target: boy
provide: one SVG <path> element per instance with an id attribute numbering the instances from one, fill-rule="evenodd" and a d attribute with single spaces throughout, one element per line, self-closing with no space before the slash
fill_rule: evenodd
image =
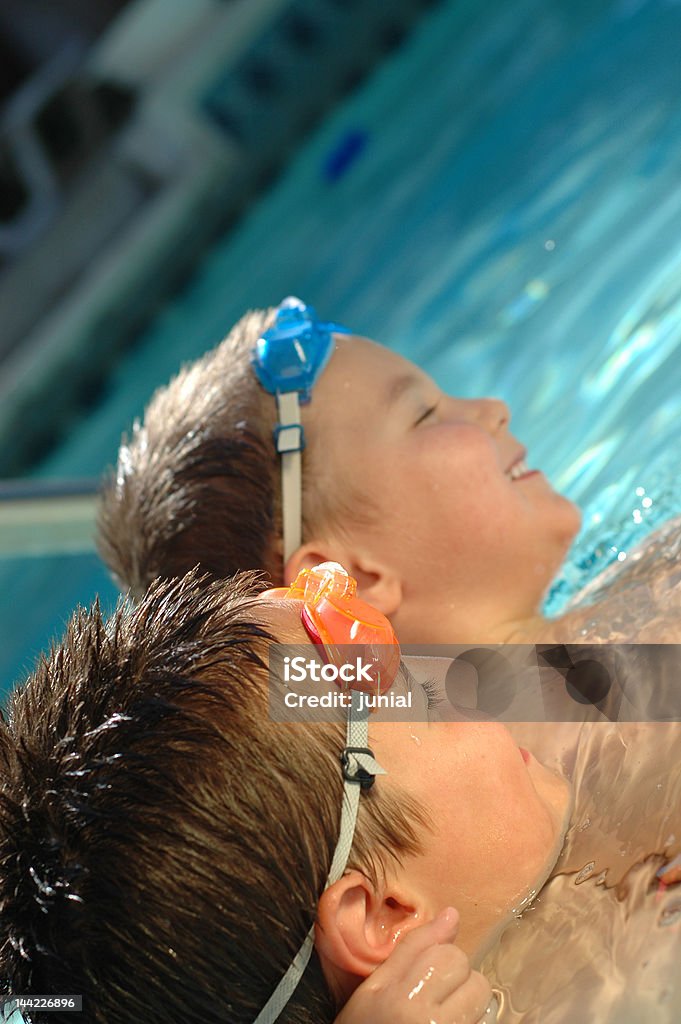
<path id="1" fill-rule="evenodd" d="M 458 400 L 444 395 L 418 367 L 372 342 L 352 336 L 341 325 L 324 323 L 300 300 L 289 299 L 276 311 L 255 311 L 243 317 L 220 346 L 184 370 L 152 399 L 143 425 L 135 425 L 130 442 L 121 446 L 117 472 L 105 488 L 100 517 L 100 551 L 120 582 L 140 594 L 153 577 L 179 575 L 197 564 L 217 579 L 241 569 L 263 569 L 274 585 L 292 580 L 300 569 L 327 560 L 340 561 L 358 581 L 363 596 L 390 617 L 403 643 L 532 641 L 545 626 L 537 607 L 580 524 L 577 508 L 552 489 L 541 473 L 526 468 L 524 450 L 508 431 L 509 409 L 496 399 Z"/>
<path id="2" fill-rule="evenodd" d="M 292 580 L 300 568 L 326 560 L 341 561 L 357 579 L 363 596 L 391 618 L 403 643 L 504 643 L 681 642 L 681 589 L 676 584 L 679 521 L 670 521 L 630 555 L 624 566 L 611 567 L 584 593 L 590 604 L 549 622 L 540 615 L 541 600 L 580 525 L 579 509 L 553 490 L 541 472 L 527 467 L 524 450 L 508 431 L 510 412 L 503 402 L 488 399 L 460 400 L 443 394 L 414 364 L 334 323 L 322 323 L 301 300 L 288 299 L 276 310 L 252 312 L 243 317 L 220 346 L 186 369 L 152 399 L 142 426 L 136 424 L 130 442 L 121 446 L 116 476 L 105 486 L 100 519 L 100 552 L 122 584 L 140 593 L 155 575 L 172 576 L 199 564 L 218 579 L 244 568 L 265 570 L 273 583 Z"/>
<path id="3" fill-rule="evenodd" d="M 299 601 L 257 600 L 249 580 L 209 584 L 194 574 L 181 582 L 156 583 L 135 608 L 122 608 L 105 624 L 98 610 L 76 613 L 65 638 L 11 701 L 9 724 L 0 731 L 2 778 L 0 793 L 0 976 L 11 994 L 82 993 L 88 1020 L 99 1022 L 329 1021 L 343 1004 L 342 1022 L 428 1020 L 477 1022 L 489 1002 L 489 985 L 467 963 L 483 954 L 510 914 L 518 892 L 536 888 L 549 872 L 560 844 L 568 798 L 565 783 L 536 763 L 529 767 L 504 728 L 493 723 L 435 725 L 414 744 L 415 723 L 368 723 L 373 787 L 361 793 L 354 839 L 347 832 L 350 780 L 343 782 L 338 757 L 344 746 L 343 723 L 277 725 L 267 716 L 267 659 L 270 636 L 300 644 L 307 640 Z M 306 943 L 316 917 L 315 953 L 283 1011 L 262 1011 Z M 447 944 L 456 926 L 452 900 L 466 902 L 457 948 Z M 397 939 L 408 942 L 402 961 L 389 959 Z M 334 854 L 344 838 L 352 841 L 349 860 Z M 29 1020 L 52 1019 L 27 1010 Z M 505 828 L 506 840 L 489 847 Z M 377 983 L 357 987 L 370 974 Z M 425 935 L 416 926 L 432 921 Z"/>

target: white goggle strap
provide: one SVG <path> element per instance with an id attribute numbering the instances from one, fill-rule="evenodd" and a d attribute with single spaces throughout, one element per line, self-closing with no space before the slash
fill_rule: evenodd
<path id="1" fill-rule="evenodd" d="M 19 1008 L 15 1003 L 11 1002 L 12 996 L 5 996 L 6 1001 L 0 1011 L 0 1024 L 26 1024 L 25 1019 Z"/>
<path id="2" fill-rule="evenodd" d="M 361 707 L 360 693 L 353 691 L 351 707 L 348 712 L 345 749 L 342 758 L 344 780 L 343 799 L 338 841 L 324 889 L 328 887 L 343 876 L 354 838 L 361 788 L 371 786 L 375 775 L 386 774 L 368 748 L 368 710 Z M 255 1019 L 254 1024 L 274 1024 L 298 985 L 310 959 L 314 946 L 314 923 L 298 952 L 266 1004 Z"/>
<path id="3" fill-rule="evenodd" d="M 300 408 L 298 392 L 294 391 L 286 393 L 277 393 L 278 424 L 275 433 L 276 448 L 281 456 L 283 541 L 283 554 L 284 564 L 301 543 L 302 531 L 302 458 L 301 453 L 305 445 L 303 429 L 300 419 Z"/>

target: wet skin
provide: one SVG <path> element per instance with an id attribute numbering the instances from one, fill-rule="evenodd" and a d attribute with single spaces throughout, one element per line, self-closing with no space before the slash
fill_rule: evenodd
<path id="1" fill-rule="evenodd" d="M 560 565 L 579 526 L 580 516 L 575 505 L 557 493 L 539 470 L 523 471 L 524 448 L 509 431 L 510 411 L 499 399 L 458 399 L 444 394 L 426 374 L 404 358 L 365 338 L 336 336 L 336 350 L 316 385 L 311 403 L 302 410 L 309 448 L 306 474 L 328 509 L 344 508 L 341 517 L 316 517 L 301 556 L 288 563 L 286 576 L 292 579 L 300 566 L 327 560 L 340 561 L 358 580 L 362 596 L 390 616 L 403 643 L 446 642 L 502 642 L 510 638 L 524 621 L 537 615 L 542 596 Z"/>

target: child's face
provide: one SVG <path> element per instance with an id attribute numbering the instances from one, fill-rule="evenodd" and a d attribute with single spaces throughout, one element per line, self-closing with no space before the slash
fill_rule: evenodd
<path id="1" fill-rule="evenodd" d="M 422 836 L 425 852 L 404 860 L 402 878 L 421 895 L 420 914 L 429 919 L 447 905 L 456 906 L 462 917 L 457 943 L 470 955 L 480 955 L 515 908 L 520 910 L 545 881 L 560 851 L 571 800 L 568 784 L 516 744 L 507 728 L 500 723 L 463 720 L 452 722 L 380 722 L 378 714 L 369 720 L 369 743 L 387 776 L 376 779 L 375 786 L 398 786 L 416 800 L 432 821 L 433 831 Z M 283 643 L 310 644 L 301 621 L 301 602 L 281 599 L 263 601 L 262 611 Z"/>
<path id="2" fill-rule="evenodd" d="M 432 636 L 433 604 L 437 602 L 440 620 L 450 609 L 457 612 L 461 626 L 458 639 L 466 640 L 462 609 L 476 610 L 468 632 L 479 633 L 479 623 L 495 624 L 533 613 L 579 526 L 579 512 L 573 504 L 555 492 L 541 471 L 512 478 L 509 470 L 525 454 L 522 446 L 508 431 L 508 408 L 496 399 L 456 400 L 442 393 L 428 376 L 402 357 L 364 338 L 336 336 L 336 348 L 304 411 L 316 487 L 347 502 L 347 494 L 356 495 L 361 508 L 360 527 L 350 520 L 343 524 L 344 542 L 353 546 L 357 561 L 349 567 L 361 578 L 362 558 L 369 574 L 376 565 L 388 569 L 399 579 L 404 598 L 409 601 L 409 615 L 392 616 L 403 643 L 450 638 Z M 338 560 L 350 563 L 350 556 L 341 552 Z"/>
<path id="3" fill-rule="evenodd" d="M 424 835 L 425 853 L 406 861 L 404 871 L 424 895 L 428 913 L 436 914 L 446 903 L 457 908 L 462 918 L 457 943 L 472 956 L 479 956 L 511 914 L 525 906 L 545 881 L 561 849 L 570 803 L 567 781 L 545 768 L 533 755 L 517 746 L 507 728 L 499 723 L 465 721 L 421 723 L 369 723 L 369 742 L 379 762 L 388 772 L 387 778 L 377 780 L 377 785 L 399 785 L 417 799 L 434 823 L 434 833 Z"/>

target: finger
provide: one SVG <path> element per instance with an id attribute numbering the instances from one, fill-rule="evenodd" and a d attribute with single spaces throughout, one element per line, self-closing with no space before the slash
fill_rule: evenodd
<path id="1" fill-rule="evenodd" d="M 456 936 L 459 924 L 459 914 L 454 908 L 448 907 L 427 923 L 411 930 L 404 937 L 399 939 L 389 957 L 373 973 L 374 984 L 382 986 L 406 977 L 411 977 L 415 969 L 415 962 L 423 952 L 442 943 L 452 943 Z"/>
<path id="2" fill-rule="evenodd" d="M 463 950 L 453 944 L 442 944 L 435 946 L 431 946 L 419 954 L 410 967 L 399 980 L 406 983 L 409 988 L 409 999 L 418 1002 L 427 1001 L 429 1005 L 439 1005 L 466 983 L 471 974 L 470 960 Z"/>
<path id="3" fill-rule="evenodd" d="M 386 963 L 395 966 L 398 970 L 404 967 L 412 965 L 416 957 L 423 951 L 437 945 L 454 942 L 459 928 L 459 915 L 456 909 L 447 907 L 434 918 L 425 924 L 411 930 L 402 938 L 398 942 Z"/>
<path id="4" fill-rule="evenodd" d="M 440 1005 L 440 1013 L 443 1020 L 458 1020 L 473 1024 L 479 1021 L 487 1022 L 490 1018 L 486 1015 L 486 1011 L 492 999 L 492 989 L 486 978 L 477 971 L 472 971 L 466 981 L 448 996 Z"/>

